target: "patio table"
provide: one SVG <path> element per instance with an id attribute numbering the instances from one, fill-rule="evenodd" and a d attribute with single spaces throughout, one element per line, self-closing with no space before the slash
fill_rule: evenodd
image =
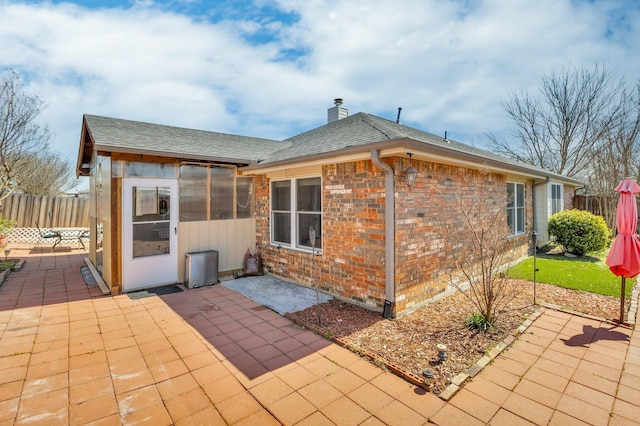
<path id="1" fill-rule="evenodd" d="M 60 243 L 64 241 L 74 242 L 75 241 L 79 242 L 83 249 L 87 249 L 84 244 L 83 238 L 88 238 L 90 231 L 88 227 L 79 227 L 75 228 L 71 227 L 67 227 L 63 228 L 52 228 L 51 232 L 56 235 L 56 240 L 53 246 L 53 250 Z"/>

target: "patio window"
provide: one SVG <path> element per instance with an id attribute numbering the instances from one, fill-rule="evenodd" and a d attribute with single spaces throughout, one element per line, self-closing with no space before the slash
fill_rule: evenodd
<path id="1" fill-rule="evenodd" d="M 551 215 L 562 211 L 562 184 L 550 184 L 551 198 Z"/>
<path id="2" fill-rule="evenodd" d="M 321 180 L 320 177 L 303 178 L 271 182 L 271 242 L 309 251 L 313 248 L 309 231 L 312 226 L 316 237 L 315 248 L 321 248 L 322 232 Z"/>
<path id="3" fill-rule="evenodd" d="M 191 164 L 182 164 L 180 168 L 179 191 L 180 199 L 179 214 L 180 222 L 252 218 L 254 211 L 253 188 L 253 178 L 236 176 L 234 169 L 211 166 Z"/>
<path id="4" fill-rule="evenodd" d="M 238 219 L 249 218 L 253 218 L 254 209 L 253 186 L 253 178 L 249 177 L 242 177 L 238 176 L 236 179 L 236 207 L 237 211 L 236 216 Z"/>
<path id="5" fill-rule="evenodd" d="M 207 208 L 208 198 L 208 183 L 207 168 L 194 165 L 182 165 L 180 168 L 179 193 L 179 198 L 180 202 L 179 209 L 179 217 L 181 222 L 198 221 L 203 221 L 208 219 L 208 212 Z"/>
<path id="6" fill-rule="evenodd" d="M 517 235 L 525 232 L 525 195 L 524 184 L 520 183 L 507 183 L 507 194 L 508 198 L 507 211 L 507 221 L 510 231 L 510 235 Z"/>
<path id="7" fill-rule="evenodd" d="M 211 211 L 211 220 L 216 220 L 233 219 L 234 197 L 234 180 L 235 170 L 227 168 L 214 168 L 209 168 L 211 179 L 210 195 Z"/>

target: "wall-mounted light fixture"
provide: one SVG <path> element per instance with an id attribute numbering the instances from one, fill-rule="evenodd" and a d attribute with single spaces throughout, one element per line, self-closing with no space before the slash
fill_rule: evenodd
<path id="1" fill-rule="evenodd" d="M 409 157 L 410 161 L 410 165 L 409 166 L 405 171 L 405 177 L 406 183 L 408 187 L 412 187 L 415 183 L 416 179 L 418 173 L 416 169 L 412 167 L 412 158 L 411 160 L 412 155 L 411 153 L 407 153 Z"/>

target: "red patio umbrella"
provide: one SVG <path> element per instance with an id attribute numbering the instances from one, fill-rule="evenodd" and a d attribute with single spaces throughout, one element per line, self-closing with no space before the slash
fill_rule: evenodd
<path id="1" fill-rule="evenodd" d="M 637 220 L 637 208 L 635 194 L 640 192 L 640 188 L 633 178 L 624 178 L 614 190 L 620 193 L 617 207 L 616 218 L 616 222 L 618 233 L 611 247 L 606 260 L 606 263 L 614 274 L 622 278 L 620 318 L 621 325 L 624 319 L 624 298 L 626 278 L 632 278 L 636 276 L 640 273 L 640 242 L 636 236 Z"/>

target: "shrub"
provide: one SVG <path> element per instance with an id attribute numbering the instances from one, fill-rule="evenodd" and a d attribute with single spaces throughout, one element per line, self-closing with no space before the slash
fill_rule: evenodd
<path id="1" fill-rule="evenodd" d="M 592 252 L 604 249 L 610 241 L 610 232 L 603 218 L 586 211 L 574 209 L 560 212 L 553 215 L 549 218 L 548 227 L 548 231 L 551 236 L 568 251 L 580 256 Z"/>
<path id="2" fill-rule="evenodd" d="M 16 222 L 10 220 L 2 217 L 0 217 L 0 236 L 7 236 L 9 232 L 16 224 Z"/>
<path id="3" fill-rule="evenodd" d="M 492 325 L 486 318 L 483 314 L 477 312 L 473 312 L 465 319 L 465 325 L 467 328 L 474 329 L 484 332 L 488 331 L 492 326 Z"/>

